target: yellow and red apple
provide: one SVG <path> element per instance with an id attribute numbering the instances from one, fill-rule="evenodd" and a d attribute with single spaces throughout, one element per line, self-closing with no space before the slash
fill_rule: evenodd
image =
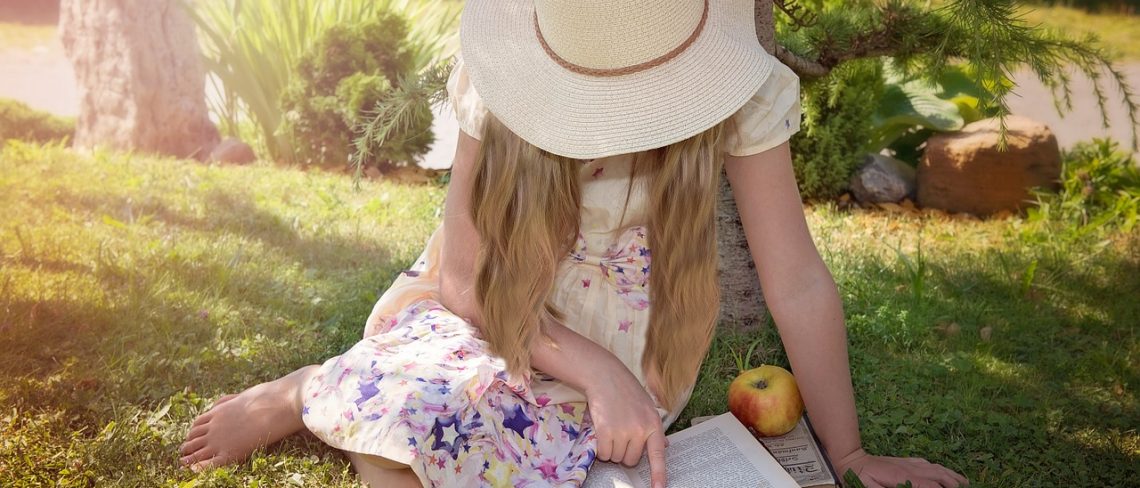
<path id="1" fill-rule="evenodd" d="M 770 365 L 763 365 L 757 368 L 742 372 L 728 387 L 728 401 L 729 409 L 740 422 L 753 429 L 760 435 L 766 437 L 783 435 L 792 430 L 801 418 L 804 407 L 795 379 L 790 372 L 778 366 Z"/>

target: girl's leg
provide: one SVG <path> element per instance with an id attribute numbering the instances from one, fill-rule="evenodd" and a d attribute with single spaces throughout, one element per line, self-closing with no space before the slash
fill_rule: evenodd
<path id="1" fill-rule="evenodd" d="M 344 451 L 356 471 L 368 487 L 373 488 L 424 488 L 409 466 L 381 457 Z"/>
<path id="2" fill-rule="evenodd" d="M 244 460 L 257 449 L 267 446 L 303 429 L 301 391 L 304 384 L 316 370 L 316 365 L 304 367 L 276 380 L 254 386 L 238 394 L 222 397 L 206 412 L 195 419 L 185 441 L 180 448 L 182 463 L 193 470 L 198 471 Z"/>

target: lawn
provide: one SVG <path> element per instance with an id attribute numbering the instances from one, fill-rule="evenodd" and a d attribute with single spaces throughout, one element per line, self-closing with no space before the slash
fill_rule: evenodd
<path id="1" fill-rule="evenodd" d="M 346 176 L 269 166 L 213 167 L 191 162 L 97 152 L 89 154 L 8 143 L 0 159 L 0 349 L 0 478 L 5 486 L 355 486 L 346 462 L 335 452 L 298 437 L 256 455 L 251 462 L 195 476 L 178 468 L 176 450 L 190 421 L 211 399 L 338 353 L 355 340 L 374 301 L 398 271 L 413 260 L 438 220 L 445 187 L 365 181 L 358 191 Z M 1115 231 L 1093 239 L 1069 239 L 1064 233 L 1030 232 L 1022 219 L 984 221 L 877 211 L 841 211 L 828 204 L 805 209 L 812 231 L 841 288 L 847 313 L 854 378 L 865 444 L 871 452 L 926 457 L 965 473 L 977 487 L 1125 486 L 1140 478 L 1140 417 L 1135 390 L 1140 383 L 1140 300 L 1140 235 Z M 692 416 L 724 412 L 726 387 L 737 371 L 737 363 L 785 362 L 772 326 L 755 332 L 719 335 L 680 427 Z"/>
<path id="2" fill-rule="evenodd" d="M 1026 21 L 1033 25 L 1040 25 L 1063 32 L 1071 37 L 1082 37 L 1089 34 L 1095 34 L 1101 41 L 1100 45 L 1126 61 L 1140 61 L 1140 16 L 1114 13 L 1090 13 L 1084 10 L 1061 6 L 1029 5 L 1021 5 L 1021 10 Z"/>

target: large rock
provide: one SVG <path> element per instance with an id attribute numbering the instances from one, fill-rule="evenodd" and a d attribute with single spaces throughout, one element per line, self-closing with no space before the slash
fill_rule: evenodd
<path id="1" fill-rule="evenodd" d="M 915 189 L 916 180 L 915 169 L 906 163 L 892 157 L 876 154 L 868 154 L 862 166 L 852 176 L 850 184 L 851 191 L 858 201 L 864 203 L 896 203 L 908 196 L 913 196 Z"/>
<path id="2" fill-rule="evenodd" d="M 181 157 L 205 158 L 219 140 L 218 132 L 208 117 L 204 96 L 205 76 L 199 56 L 195 28 L 181 0 L 62 0 L 60 16 L 60 34 L 65 51 L 73 65 L 79 92 L 80 106 L 74 142 L 77 147 L 105 146 L 114 149 L 157 153 Z"/>
<path id="3" fill-rule="evenodd" d="M 919 205 L 954 212 L 965 212 L 977 215 L 987 215 L 1004 210 L 1015 211 L 1027 205 L 1031 196 L 1028 190 L 1034 187 L 1056 187 L 1061 172 L 1061 159 L 1057 140 L 1047 126 L 1034 120 L 1018 116 L 1007 116 L 1006 121 L 1007 129 L 1005 150 L 999 150 L 999 119 L 987 119 L 969 124 L 960 131 L 934 135 L 928 140 L 924 157 L 917 171 Z"/>
<path id="4" fill-rule="evenodd" d="M 218 144 L 210 153 L 209 160 L 213 162 L 233 164 L 248 164 L 256 161 L 256 155 L 253 149 L 247 144 L 238 139 L 230 137 L 225 139 Z"/>

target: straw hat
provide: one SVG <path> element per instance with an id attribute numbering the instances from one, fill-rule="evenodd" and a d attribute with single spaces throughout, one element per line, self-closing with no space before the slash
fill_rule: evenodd
<path id="1" fill-rule="evenodd" d="M 488 110 L 519 136 L 538 147 L 561 156 L 589 159 L 665 146 L 700 133 L 734 114 L 757 92 L 777 62 L 759 45 L 754 28 L 754 0 L 467 0 L 461 20 L 461 53 L 472 83 Z"/>

